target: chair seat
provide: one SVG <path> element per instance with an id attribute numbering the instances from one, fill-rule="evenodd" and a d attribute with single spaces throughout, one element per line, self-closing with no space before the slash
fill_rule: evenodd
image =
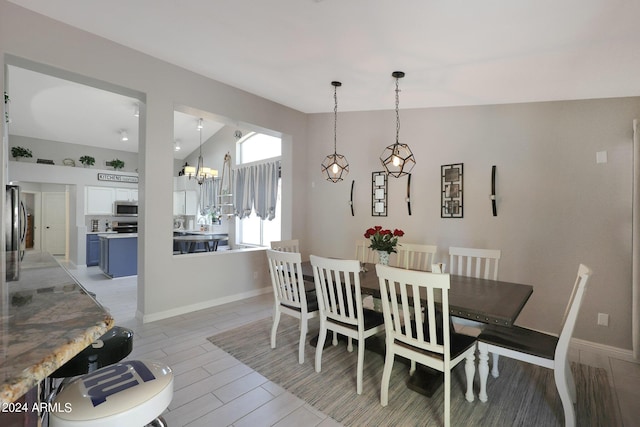
<path id="1" fill-rule="evenodd" d="M 93 343 L 87 347 L 51 374 L 50 377 L 55 378 L 66 378 L 86 374 L 106 366 L 119 362 L 132 352 L 133 344 L 133 331 L 124 327 L 115 326 Z"/>
<path id="2" fill-rule="evenodd" d="M 487 325 L 478 337 L 478 341 L 516 351 L 548 359 L 553 360 L 558 341 L 558 337 L 517 326 L 509 327 L 504 327 L 492 325 Z"/>
<path id="3" fill-rule="evenodd" d="M 306 298 L 307 302 L 307 312 L 310 313 L 319 310 L 318 306 L 317 295 L 315 289 L 310 291 L 305 291 Z M 285 303 L 280 304 L 288 308 L 300 312 L 302 310 L 298 307 L 291 306 Z"/>
<path id="4" fill-rule="evenodd" d="M 383 313 L 374 310 L 363 308 L 363 313 L 364 329 L 367 330 L 384 324 L 384 318 Z M 327 320 L 333 323 L 337 324 L 349 329 L 358 330 L 358 325 L 349 324 L 338 321 L 331 319 Z"/>
<path id="5" fill-rule="evenodd" d="M 457 357 L 474 345 L 477 339 L 473 336 L 456 333 L 450 326 L 450 356 L 452 359 Z M 443 345 L 444 341 L 443 338 L 442 317 L 441 311 L 437 310 L 438 315 L 436 318 L 436 337 L 438 345 Z M 442 359 L 444 355 L 426 351 L 420 351 L 415 347 L 407 344 L 401 341 L 396 340 L 395 344 L 417 351 L 423 354 Z M 416 338 L 415 320 L 411 320 L 412 326 L 413 338 Z M 428 335 L 428 320 L 423 327 L 424 336 Z"/>
<path id="6" fill-rule="evenodd" d="M 140 427 L 154 420 L 167 408 L 173 397 L 173 373 L 168 366 L 153 361 L 133 360 L 108 366 L 78 378 L 65 387 L 54 399 L 54 408 L 50 413 L 50 427 Z"/>

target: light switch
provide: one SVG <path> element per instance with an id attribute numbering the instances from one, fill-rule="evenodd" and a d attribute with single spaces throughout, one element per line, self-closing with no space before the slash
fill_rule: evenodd
<path id="1" fill-rule="evenodd" d="M 596 153 L 596 163 L 600 164 L 601 163 L 607 163 L 607 151 L 600 151 Z"/>

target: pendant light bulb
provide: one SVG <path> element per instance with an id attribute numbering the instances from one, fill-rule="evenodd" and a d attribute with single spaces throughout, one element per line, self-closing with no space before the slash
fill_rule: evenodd
<path id="1" fill-rule="evenodd" d="M 341 82 L 336 81 L 332 81 L 331 84 L 334 88 L 334 153 L 327 156 L 325 158 L 321 165 L 321 170 L 326 179 L 334 183 L 342 181 L 349 171 L 349 166 L 348 162 L 344 156 L 337 153 L 337 87 L 341 87 Z"/>

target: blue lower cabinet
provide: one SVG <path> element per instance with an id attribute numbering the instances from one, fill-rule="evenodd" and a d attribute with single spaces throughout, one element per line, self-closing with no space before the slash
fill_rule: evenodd
<path id="1" fill-rule="evenodd" d="M 86 239 L 86 266 L 98 266 L 100 259 L 100 240 L 98 234 L 87 234 Z"/>
<path id="2" fill-rule="evenodd" d="M 120 277 L 137 275 L 137 236 L 131 237 L 114 237 L 110 238 L 100 236 L 100 269 L 107 275 L 111 277 Z"/>

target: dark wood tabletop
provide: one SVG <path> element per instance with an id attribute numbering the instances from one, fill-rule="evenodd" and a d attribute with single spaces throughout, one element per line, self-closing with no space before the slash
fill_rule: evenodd
<path id="1" fill-rule="evenodd" d="M 533 292 L 533 287 L 529 285 L 454 275 L 450 275 L 450 283 L 449 298 L 450 314 L 456 316 L 486 323 L 510 327 L 512 325 Z M 360 273 L 361 293 L 371 295 L 375 298 L 380 298 L 379 282 L 375 270 L 375 264 L 365 264 L 365 271 Z M 313 283 L 313 272 L 310 262 L 302 262 L 303 279 Z"/>

